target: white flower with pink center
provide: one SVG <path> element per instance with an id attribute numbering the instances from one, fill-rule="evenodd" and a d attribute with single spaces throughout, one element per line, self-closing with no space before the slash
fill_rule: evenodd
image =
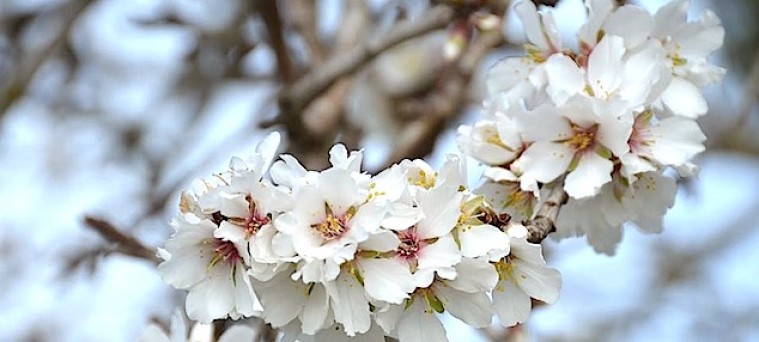
<path id="1" fill-rule="evenodd" d="M 610 181 L 613 167 L 612 157 L 625 154 L 628 150 L 627 140 L 632 130 L 632 117 L 614 115 L 604 102 L 594 99 L 582 97 L 575 97 L 562 107 L 542 106 L 521 117 L 520 121 L 525 139 L 533 142 L 512 166 L 521 172 L 520 180 L 522 189 L 535 191 L 537 182 L 549 183 L 568 171 L 564 188 L 572 198 L 583 198 L 595 195 L 603 185 Z"/>
<path id="2" fill-rule="evenodd" d="M 378 231 L 385 214 L 385 207 L 366 201 L 369 193 L 367 183 L 358 181 L 351 171 L 338 168 L 332 168 L 321 172 L 314 177 L 314 183 L 303 185 L 296 193 L 297 198 L 292 209 L 276 218 L 274 222 L 276 228 L 291 239 L 294 250 L 303 261 L 301 266 L 306 273 L 321 269 L 333 271 L 323 275 L 322 281 L 334 280 L 336 266 L 353 259 L 359 243 L 368 239 L 370 235 Z"/>
<path id="3" fill-rule="evenodd" d="M 187 313 L 190 318 L 206 323 L 216 319 L 230 317 L 235 319 L 259 314 L 262 308 L 251 286 L 250 280 L 246 273 L 246 265 L 241 255 L 245 251 L 240 250 L 233 242 L 216 238 L 213 235 L 218 226 L 215 222 L 205 219 L 199 219 L 190 213 L 177 218 L 173 223 L 176 232 L 167 241 L 165 247 L 161 254 L 165 261 L 157 267 L 165 282 L 179 289 L 189 289 L 186 304 Z"/>

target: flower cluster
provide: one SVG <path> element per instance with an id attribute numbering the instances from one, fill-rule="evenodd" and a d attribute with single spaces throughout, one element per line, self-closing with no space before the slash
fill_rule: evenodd
<path id="1" fill-rule="evenodd" d="M 183 194 L 178 217 L 172 222 L 176 231 L 160 254 L 166 260 L 158 266 L 165 281 L 177 288 L 189 290 L 185 307 L 190 318 L 206 323 L 217 318 L 259 316 L 274 327 L 303 340 L 305 335 L 329 341 L 338 336 L 358 336 L 381 340 L 387 335 L 409 342 L 424 339 L 445 340 L 445 330 L 435 314 L 446 312 L 476 327 L 490 326 L 494 313 L 506 327 L 526 320 L 531 308 L 531 298 L 550 303 L 556 300 L 561 282 L 559 272 L 544 265 L 540 246 L 526 242 L 526 229 L 497 214 L 482 198 L 466 189 L 463 160 L 452 155 L 438 172 L 422 160 L 401 162 L 374 176 L 361 172 L 362 152 L 349 152 L 340 144 L 330 150 L 331 167 L 320 172 L 306 170 L 293 156 L 283 155 L 272 164 L 279 142 L 279 134 L 273 133 L 260 144 L 255 154 L 247 160 L 233 159 L 228 170 L 197 183 L 194 191 Z"/>
<path id="2" fill-rule="evenodd" d="M 514 7 L 522 20 L 529 43 L 526 47 L 527 56 L 502 59 L 489 72 L 487 81 L 488 91 L 483 118 L 473 125 L 459 127 L 458 143 L 465 153 L 490 166 L 483 175 L 489 180 L 477 192 L 488 198 L 496 209 L 518 218 L 531 218 L 547 184 L 561 184 L 569 197 L 556 223 L 558 237 L 585 235 L 596 251 L 612 255 L 621 237 L 621 225 L 631 221 L 644 232 L 661 232 L 663 214 L 673 204 L 676 187 L 675 180 L 664 173 L 669 169 L 676 170 L 680 176 L 690 176 L 695 170 L 693 157 L 703 151 L 705 137 L 695 119 L 707 113 L 707 104 L 699 88 L 720 80 L 725 70 L 708 63 L 705 57 L 721 46 L 724 32 L 717 17 L 708 10 L 697 21 L 687 21 L 688 2 L 684 0 L 671 1 L 653 15 L 634 5 L 616 6 L 613 0 L 586 0 L 588 19 L 578 33 L 579 49 L 574 51 L 563 46 L 551 12 L 539 12 L 532 1 L 522 1 Z"/>

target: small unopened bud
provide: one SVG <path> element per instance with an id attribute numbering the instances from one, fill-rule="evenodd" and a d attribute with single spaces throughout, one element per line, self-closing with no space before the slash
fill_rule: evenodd
<path id="1" fill-rule="evenodd" d="M 491 13 L 483 13 L 477 12 L 472 15 L 472 21 L 477 28 L 481 31 L 489 31 L 500 28 L 502 21 L 500 17 Z"/>
<path id="2" fill-rule="evenodd" d="M 444 57 L 446 61 L 452 61 L 458 59 L 467 47 L 472 34 L 472 26 L 468 20 L 459 20 L 452 25 L 449 29 L 447 38 L 444 47 Z"/>

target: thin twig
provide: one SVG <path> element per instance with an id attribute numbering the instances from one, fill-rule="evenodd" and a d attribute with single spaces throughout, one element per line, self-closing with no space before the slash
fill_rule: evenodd
<path id="1" fill-rule="evenodd" d="M 84 224 L 95 231 L 106 240 L 116 245 L 118 252 L 127 255 L 147 260 L 157 264 L 161 261 L 156 255 L 155 250 L 145 246 L 135 238 L 120 231 L 109 222 L 105 220 L 91 216 L 84 216 Z"/>

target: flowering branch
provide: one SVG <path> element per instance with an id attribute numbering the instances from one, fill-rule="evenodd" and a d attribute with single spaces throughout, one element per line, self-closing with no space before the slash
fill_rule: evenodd
<path id="1" fill-rule="evenodd" d="M 84 216 L 84 224 L 96 232 L 107 241 L 116 245 L 116 252 L 126 255 L 147 260 L 156 264 L 160 261 L 156 256 L 155 250 L 145 246 L 135 238 L 120 231 L 109 222 L 105 220 L 91 216 Z"/>

